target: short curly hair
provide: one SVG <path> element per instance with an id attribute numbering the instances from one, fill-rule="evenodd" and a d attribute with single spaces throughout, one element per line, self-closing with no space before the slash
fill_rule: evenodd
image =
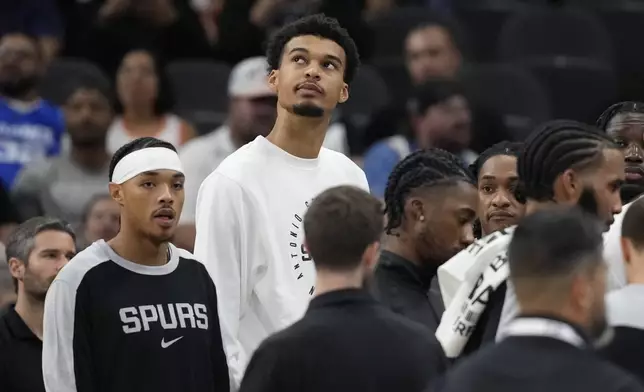
<path id="1" fill-rule="evenodd" d="M 348 85 L 352 81 L 360 65 L 360 59 L 357 47 L 354 41 L 349 35 L 346 29 L 341 27 L 337 19 L 328 17 L 323 14 L 316 14 L 301 18 L 293 22 L 282 27 L 271 36 L 267 44 L 266 56 L 268 61 L 270 71 L 279 69 L 284 48 L 289 41 L 296 37 L 308 35 L 312 35 L 333 41 L 344 49 L 346 57 L 346 64 L 344 74 L 344 80 Z"/>

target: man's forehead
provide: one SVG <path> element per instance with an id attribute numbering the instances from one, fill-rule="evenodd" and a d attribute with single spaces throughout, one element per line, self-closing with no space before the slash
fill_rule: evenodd
<path id="1" fill-rule="evenodd" d="M 285 53 L 288 53 L 296 49 L 303 49 L 313 54 L 325 56 L 329 55 L 337 57 L 344 61 L 346 56 L 344 49 L 339 44 L 332 40 L 313 35 L 305 35 L 292 38 L 285 46 Z"/>

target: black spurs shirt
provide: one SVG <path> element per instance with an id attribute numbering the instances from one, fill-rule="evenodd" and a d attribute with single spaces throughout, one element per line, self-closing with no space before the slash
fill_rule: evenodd
<path id="1" fill-rule="evenodd" d="M 49 289 L 45 304 L 43 351 L 43 372 L 45 388 L 49 392 L 92 392 L 96 391 L 133 392 L 208 392 L 229 390 L 228 370 L 222 344 L 215 287 L 204 266 L 188 252 L 170 245 L 170 261 L 164 266 L 143 266 L 120 258 L 105 241 L 97 241 L 75 257 L 61 271 Z"/>

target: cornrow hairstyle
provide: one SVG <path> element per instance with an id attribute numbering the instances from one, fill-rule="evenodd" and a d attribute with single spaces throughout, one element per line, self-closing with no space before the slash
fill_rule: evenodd
<path id="1" fill-rule="evenodd" d="M 501 141 L 482 152 L 476 160 L 469 166 L 469 170 L 477 181 L 478 182 L 479 173 L 483 165 L 491 158 L 498 156 L 511 156 L 517 159 L 524 143 L 507 141 Z"/>
<path id="2" fill-rule="evenodd" d="M 436 148 L 417 151 L 409 155 L 397 164 L 389 176 L 385 193 L 385 213 L 388 219 L 385 229 L 387 234 L 392 234 L 392 230 L 398 228 L 402 223 L 405 199 L 412 190 L 425 187 L 453 185 L 460 181 L 475 184 L 475 180 L 461 159 L 444 150 Z"/>
<path id="3" fill-rule="evenodd" d="M 525 143 L 524 148 L 518 159 L 517 169 L 521 184 L 521 192 L 527 198 L 539 201 L 547 201 L 552 200 L 554 196 L 553 185 L 557 177 L 569 168 L 582 169 L 597 163 L 602 156 L 603 150 L 607 148 L 618 148 L 607 135 L 596 128 L 573 120 L 554 120 L 546 123 L 537 128 L 528 138 Z"/>
<path id="4" fill-rule="evenodd" d="M 635 101 L 624 101 L 612 105 L 602 113 L 598 120 L 597 119 L 596 125 L 600 130 L 607 131 L 609 127 L 610 123 L 616 115 L 623 113 L 639 113 L 644 114 L 644 103 Z"/>
<path id="5" fill-rule="evenodd" d="M 469 167 L 469 169 L 478 184 L 478 179 L 482 166 L 490 159 L 497 156 L 510 156 L 518 158 L 524 143 L 507 141 L 501 141 L 482 152 L 479 156 Z M 473 225 L 474 236 L 477 238 L 482 238 L 482 228 L 480 220 L 476 219 Z M 515 192 L 515 199 L 522 204 L 526 201 L 519 192 Z"/>
<path id="6" fill-rule="evenodd" d="M 146 148 L 159 147 L 167 148 L 176 152 L 176 148 L 170 143 L 153 137 L 143 137 L 131 141 L 118 149 L 112 157 L 109 167 L 109 177 L 108 181 L 111 181 L 115 168 L 119 161 L 131 153 L 135 151 L 141 150 Z"/>

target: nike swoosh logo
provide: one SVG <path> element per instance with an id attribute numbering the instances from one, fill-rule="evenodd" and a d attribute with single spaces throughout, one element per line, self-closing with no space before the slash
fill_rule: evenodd
<path id="1" fill-rule="evenodd" d="M 184 337 L 182 336 L 167 342 L 165 342 L 164 338 L 162 338 L 161 345 L 162 348 L 167 348 L 178 341 Z"/>

